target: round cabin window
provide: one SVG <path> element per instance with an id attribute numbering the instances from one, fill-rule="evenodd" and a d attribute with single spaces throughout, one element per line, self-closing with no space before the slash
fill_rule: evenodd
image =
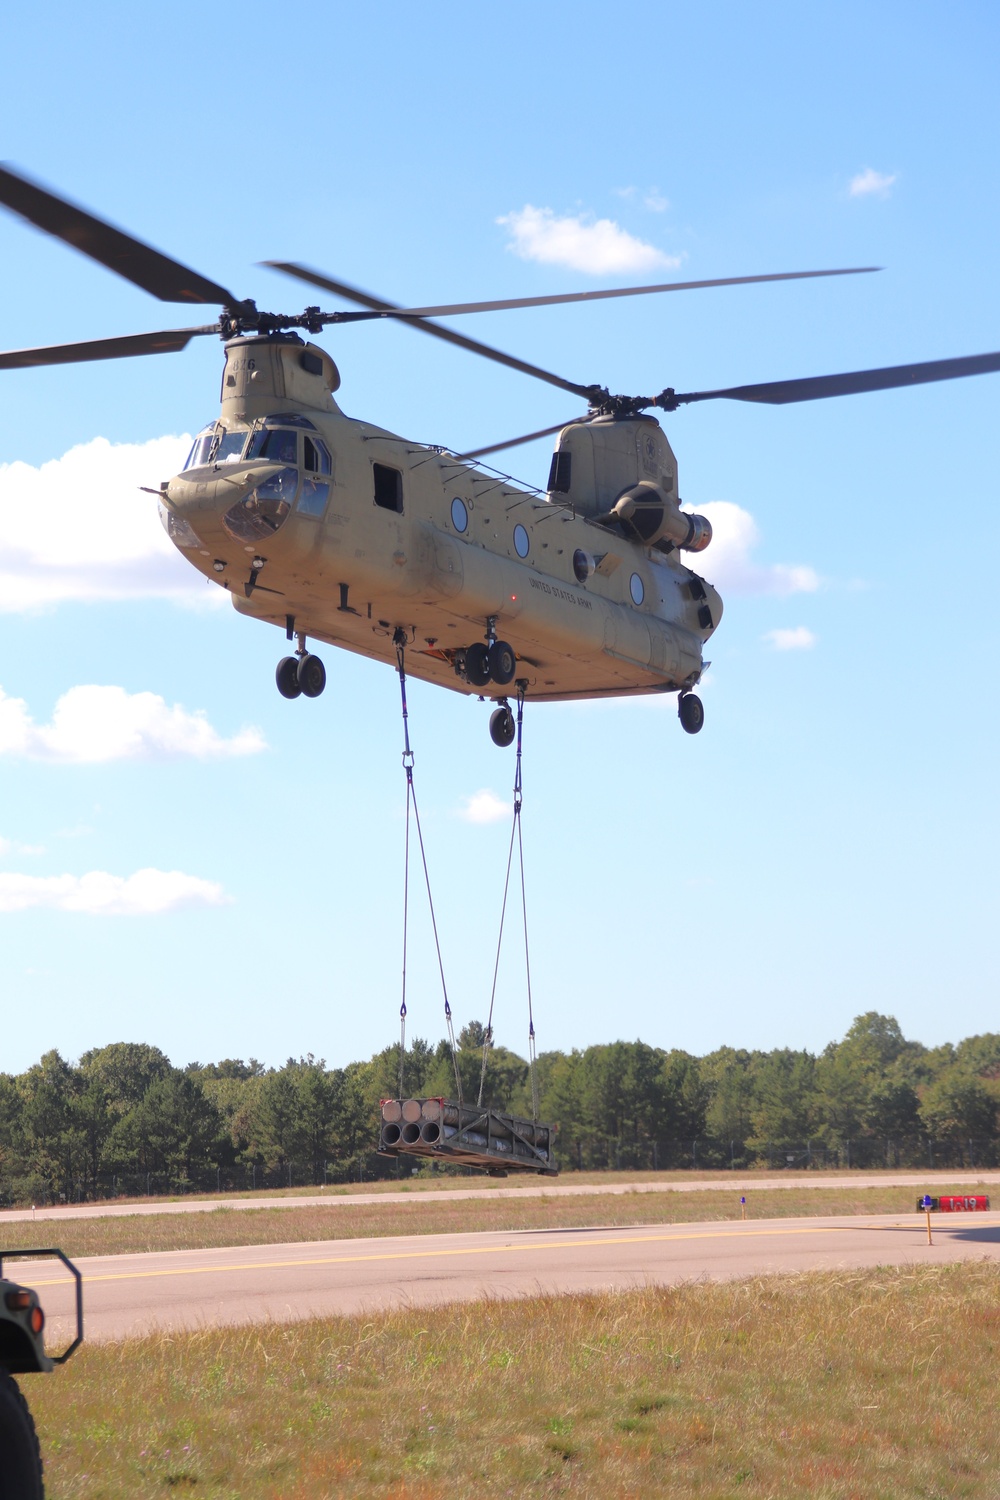
<path id="1" fill-rule="evenodd" d="M 463 533 L 467 530 L 468 522 L 468 511 L 465 502 L 460 498 L 455 497 L 451 505 L 451 515 L 452 523 L 456 531 Z"/>
<path id="2" fill-rule="evenodd" d="M 630 583 L 630 590 L 633 603 L 638 606 L 642 604 L 644 597 L 644 586 L 641 577 L 636 573 L 632 573 Z"/>
<path id="3" fill-rule="evenodd" d="M 519 558 L 524 558 L 528 555 L 530 543 L 528 534 L 523 525 L 518 524 L 514 529 L 513 537 L 515 549 Z"/>

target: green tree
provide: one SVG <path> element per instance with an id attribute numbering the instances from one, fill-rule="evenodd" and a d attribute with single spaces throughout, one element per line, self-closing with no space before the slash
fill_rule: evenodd
<path id="1" fill-rule="evenodd" d="M 773 1152 L 783 1153 L 802 1149 L 812 1137 L 815 1125 L 815 1060 L 809 1052 L 777 1049 L 768 1054 L 762 1054 L 755 1070 L 755 1099 L 751 1120 L 752 1134 L 746 1144 L 759 1156 L 769 1157 Z"/>
<path id="2" fill-rule="evenodd" d="M 106 1163 L 117 1172 L 150 1174 L 166 1180 L 172 1188 L 184 1189 L 197 1184 L 216 1165 L 223 1142 L 224 1124 L 216 1108 L 206 1096 L 197 1080 L 179 1070 L 171 1069 L 169 1074 L 152 1082 L 139 1102 L 115 1124 L 109 1135 L 105 1150 Z"/>
<path id="3" fill-rule="evenodd" d="M 80 1060 L 80 1072 L 89 1079 L 97 1079 L 105 1090 L 111 1115 L 121 1118 L 141 1102 L 152 1083 L 167 1077 L 174 1071 L 169 1060 L 161 1050 L 148 1044 L 119 1042 L 85 1052 Z"/>

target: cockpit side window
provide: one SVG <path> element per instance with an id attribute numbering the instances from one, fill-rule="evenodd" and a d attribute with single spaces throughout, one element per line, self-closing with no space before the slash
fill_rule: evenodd
<path id="1" fill-rule="evenodd" d="M 318 473 L 329 475 L 332 471 L 331 456 L 325 444 L 319 438 L 314 439 L 307 436 L 304 439 L 304 467 L 307 472 Z"/>

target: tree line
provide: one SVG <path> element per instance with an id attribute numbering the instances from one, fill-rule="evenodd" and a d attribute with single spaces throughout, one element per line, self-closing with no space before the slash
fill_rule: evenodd
<path id="1" fill-rule="evenodd" d="M 539 1055 L 536 1078 L 542 1120 L 558 1125 L 556 1160 L 563 1170 L 826 1165 L 853 1166 L 994 1166 L 1000 1158 L 1000 1034 L 986 1034 L 931 1049 L 904 1037 L 896 1019 L 869 1011 L 819 1054 L 789 1049 L 753 1051 L 723 1047 L 701 1058 L 635 1041 Z M 74 1066 L 52 1050 L 21 1074 L 0 1074 L 0 1200 L 6 1203 L 73 1201 L 114 1195 L 308 1184 L 386 1177 L 430 1167 L 376 1155 L 379 1101 L 399 1093 L 400 1047 L 387 1047 L 368 1060 L 333 1069 L 311 1055 L 268 1068 L 252 1059 L 175 1067 L 161 1050 L 144 1043 L 116 1043 L 86 1052 Z M 402 1058 L 405 1094 L 455 1098 L 457 1069 L 466 1101 L 479 1095 L 484 1027 L 474 1021 L 459 1034 L 457 1049 L 416 1039 Z M 484 1104 L 526 1117 L 532 1113 L 528 1062 L 504 1047 L 492 1047 L 485 1077 Z"/>

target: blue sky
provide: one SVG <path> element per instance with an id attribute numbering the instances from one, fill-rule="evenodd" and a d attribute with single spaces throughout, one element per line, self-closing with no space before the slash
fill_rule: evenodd
<path id="1" fill-rule="evenodd" d="M 302 294 L 258 261 L 293 258 L 410 305 L 840 265 L 881 265 L 879 275 L 484 315 L 455 326 L 565 376 L 626 391 L 697 389 L 986 351 L 1000 346 L 996 63 L 1000 18 L 991 4 L 659 4 L 616 24 L 599 4 L 299 4 L 292 18 L 260 3 L 139 8 L 98 2 L 5 15 L 1 156 L 241 294 L 295 312 Z M 718 523 L 703 572 L 723 589 L 727 614 L 711 645 L 705 731 L 685 737 L 670 702 L 528 707 L 524 819 L 538 1044 L 574 1047 L 622 1036 L 703 1052 L 717 1045 L 821 1047 L 867 1008 L 895 1013 L 907 1034 L 931 1043 L 996 1028 L 996 415 L 1000 376 L 784 408 L 708 403 L 665 418 L 685 501 Z M 217 413 L 220 347 L 205 338 L 180 355 L 2 375 L 0 532 L 0 930 L 10 1025 L 0 1067 L 19 1070 L 52 1045 L 68 1056 L 122 1037 L 154 1041 L 177 1060 L 314 1053 L 341 1064 L 395 1038 L 399 999 L 403 803 L 397 683 L 388 669 L 325 649 L 329 686 L 321 701 L 286 703 L 274 690 L 279 633 L 240 618 L 165 545 L 143 485 L 168 477 L 188 435 Z M 481 704 L 415 684 L 410 697 L 418 783 L 453 1007 L 459 1024 L 486 1011 L 509 826 L 469 816 L 509 800 L 514 758 L 491 745 Z M 464 449 L 577 416 L 574 398 L 401 328 L 360 325 L 321 338 L 341 366 L 343 408 L 408 436 Z M 0 217 L 5 348 L 140 331 L 189 320 L 9 216 Z M 409 974 L 411 1032 L 440 1036 L 442 1000 L 419 902 Z M 524 1050 L 525 989 L 512 946 L 498 1002 L 499 1039 Z M 551 445 L 540 442 L 506 456 L 514 476 L 543 484 Z"/>

